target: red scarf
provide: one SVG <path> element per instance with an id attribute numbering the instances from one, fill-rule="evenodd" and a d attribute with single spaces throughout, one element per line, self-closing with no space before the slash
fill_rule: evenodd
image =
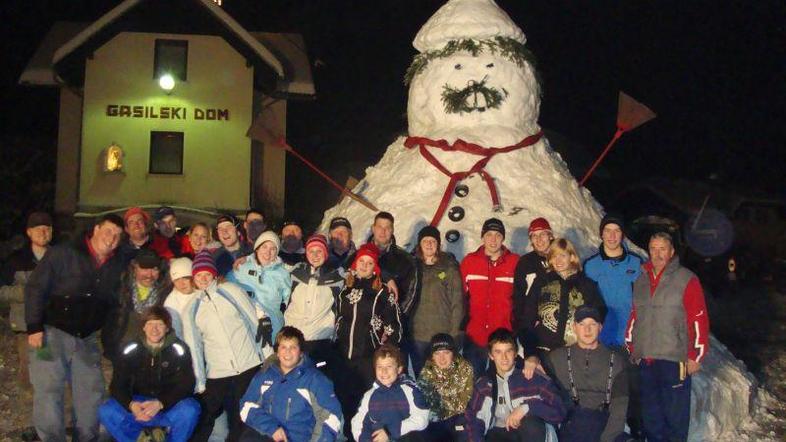
<path id="1" fill-rule="evenodd" d="M 450 178 L 438 208 L 430 224 L 435 227 L 439 224 L 452 197 L 451 195 L 457 183 L 474 173 L 479 173 L 486 183 L 490 193 L 494 210 L 498 210 L 500 206 L 498 193 L 492 177 L 484 168 L 492 158 L 496 154 L 509 152 L 533 145 L 541 139 L 543 133 L 541 131 L 524 139 L 518 143 L 510 146 L 498 148 L 487 148 L 458 139 L 451 145 L 443 139 L 439 140 L 433 140 L 423 137 L 408 137 L 404 143 L 405 147 L 411 149 L 418 147 L 420 153 L 424 158 L 441 172 Z M 440 163 L 429 151 L 426 147 L 434 147 L 446 151 L 459 151 L 483 157 L 468 170 L 461 172 L 451 172 Z"/>

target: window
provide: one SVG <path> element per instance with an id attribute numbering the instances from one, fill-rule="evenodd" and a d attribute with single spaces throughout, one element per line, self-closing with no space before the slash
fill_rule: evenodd
<path id="1" fill-rule="evenodd" d="M 170 74 L 177 80 L 182 81 L 186 81 L 187 77 L 187 67 L 188 41 L 184 40 L 178 40 L 156 39 L 155 44 L 154 73 L 154 79 L 158 79 L 165 74 Z"/>
<path id="2" fill-rule="evenodd" d="M 151 131 L 149 173 L 154 174 L 170 174 L 179 175 L 183 173 L 183 156 L 184 134 L 181 132 L 171 132 Z"/>

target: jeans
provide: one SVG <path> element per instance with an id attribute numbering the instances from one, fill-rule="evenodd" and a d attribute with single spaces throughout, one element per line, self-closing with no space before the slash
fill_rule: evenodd
<path id="1" fill-rule="evenodd" d="M 685 374 L 685 363 L 662 360 L 643 361 L 640 362 L 642 420 L 644 433 L 649 442 L 672 441 L 687 441 L 690 419 L 691 377 Z"/>
<path id="2" fill-rule="evenodd" d="M 473 367 L 475 380 L 485 373 L 489 362 L 489 354 L 487 348 L 478 345 L 471 341 L 468 337 L 464 342 L 463 353 L 464 358 L 468 360 Z"/>
<path id="3" fill-rule="evenodd" d="M 412 368 L 416 379 L 430 356 L 430 342 L 426 341 L 416 341 L 413 342 L 410 355 L 412 362 Z"/>
<path id="4" fill-rule="evenodd" d="M 74 418 L 74 441 L 91 442 L 98 440 L 99 430 L 97 411 L 104 397 L 104 379 L 100 368 L 101 357 L 96 333 L 84 338 L 78 338 L 54 327 L 45 326 L 44 337 L 45 350 L 41 351 L 29 348 L 30 372 L 30 379 L 33 386 L 33 423 L 42 442 L 62 442 L 66 441 L 64 418 L 64 393 L 67 382 L 71 387 Z"/>
<path id="5" fill-rule="evenodd" d="M 168 429 L 169 433 L 166 441 L 173 442 L 186 442 L 191 435 L 198 420 L 201 408 L 198 402 L 193 398 L 189 397 L 180 401 L 167 410 L 161 410 L 152 420 L 145 422 L 137 421 L 129 410 L 112 398 L 105 402 L 99 409 L 100 420 L 110 434 L 119 442 L 135 442 L 142 430 L 146 427 L 164 427 Z M 135 396 L 134 401 L 143 401 L 150 398 Z"/>

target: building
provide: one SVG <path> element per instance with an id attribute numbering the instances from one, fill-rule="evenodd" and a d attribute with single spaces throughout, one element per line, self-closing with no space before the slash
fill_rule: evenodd
<path id="1" fill-rule="evenodd" d="M 283 213 L 285 181 L 285 152 L 274 146 L 266 146 L 248 136 L 250 128 L 264 126 L 286 134 L 287 100 L 314 98 L 315 92 L 303 39 L 298 34 L 277 34 L 247 31 L 212 0 L 126 0 L 92 23 L 57 22 L 46 36 L 19 79 L 21 84 L 60 88 L 55 208 L 57 214 L 92 213 L 138 205 L 169 205 L 211 211 L 243 211 L 250 206 L 261 206 L 273 215 Z"/>

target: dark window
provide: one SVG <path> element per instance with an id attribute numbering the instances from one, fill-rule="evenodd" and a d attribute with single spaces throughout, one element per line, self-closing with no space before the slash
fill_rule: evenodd
<path id="1" fill-rule="evenodd" d="M 151 131 L 150 156 L 149 173 L 154 174 L 182 174 L 183 170 L 184 134 L 181 132 L 169 132 Z"/>
<path id="2" fill-rule="evenodd" d="M 156 80 L 165 74 L 171 74 L 176 80 L 183 81 L 187 81 L 187 71 L 188 41 L 184 40 L 175 40 L 157 39 L 155 42 L 154 77 Z"/>

